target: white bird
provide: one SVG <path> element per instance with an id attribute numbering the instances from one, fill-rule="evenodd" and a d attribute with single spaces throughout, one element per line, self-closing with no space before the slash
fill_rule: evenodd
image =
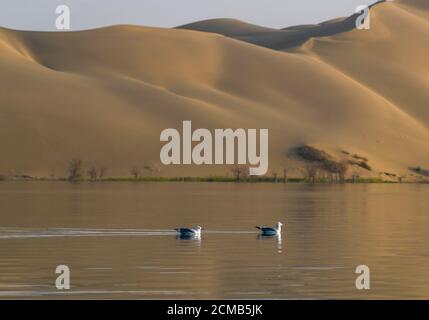
<path id="1" fill-rule="evenodd" d="M 271 227 L 257 226 L 256 228 L 260 230 L 262 235 L 266 236 L 281 235 L 281 229 L 283 224 L 280 222 L 278 222 L 276 227 L 272 228 Z"/>
<path id="2" fill-rule="evenodd" d="M 197 226 L 194 228 L 176 228 L 175 231 L 182 237 L 200 237 L 202 228 L 201 226 Z"/>

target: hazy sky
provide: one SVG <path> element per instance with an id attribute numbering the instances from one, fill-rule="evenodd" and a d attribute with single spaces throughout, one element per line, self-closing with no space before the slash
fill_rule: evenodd
<path id="1" fill-rule="evenodd" d="M 315 23 L 342 16 L 347 16 L 354 13 L 356 6 L 372 3 L 376 0 L 0 0 L 0 26 L 17 29 L 38 30 L 55 30 L 55 9 L 57 5 L 66 4 L 71 8 L 71 28 L 75 30 L 118 24 L 133 24 L 150 26 L 171 27 L 199 20 L 214 18 L 235 18 L 253 23 L 271 27 L 283 27 L 300 24 Z"/>

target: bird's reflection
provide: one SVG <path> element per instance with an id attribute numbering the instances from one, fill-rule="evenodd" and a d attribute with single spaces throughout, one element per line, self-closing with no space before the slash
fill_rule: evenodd
<path id="1" fill-rule="evenodd" d="M 189 240 L 189 241 L 193 240 L 196 241 L 194 240 L 200 241 L 201 239 L 201 235 L 194 235 L 190 236 L 178 234 L 177 236 L 176 234 L 176 239 L 179 240 Z"/>
<path id="2" fill-rule="evenodd" d="M 269 240 L 274 239 L 276 240 L 278 253 L 282 253 L 282 238 L 281 234 L 273 235 L 263 235 L 259 234 L 257 237 L 258 240 Z"/>
<path id="3" fill-rule="evenodd" d="M 188 243 L 194 246 L 194 245 L 197 247 L 201 247 L 201 235 L 196 235 L 190 236 L 182 235 L 178 234 L 177 236 L 176 234 L 176 240 L 179 240 L 182 244 Z"/>

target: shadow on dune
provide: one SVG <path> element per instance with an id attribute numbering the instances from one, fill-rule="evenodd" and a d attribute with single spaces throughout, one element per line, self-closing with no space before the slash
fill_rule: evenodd
<path id="1" fill-rule="evenodd" d="M 429 177 L 429 171 L 428 169 L 424 169 L 419 167 L 410 167 L 409 170 L 411 170 L 413 172 L 422 176 Z"/>

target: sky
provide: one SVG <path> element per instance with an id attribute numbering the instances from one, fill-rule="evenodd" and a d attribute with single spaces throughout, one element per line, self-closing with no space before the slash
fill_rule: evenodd
<path id="1" fill-rule="evenodd" d="M 247 22 L 269 27 L 280 28 L 295 25 L 317 23 L 334 18 L 351 15 L 359 5 L 368 5 L 376 0 L 0 0 L 0 26 L 13 29 L 55 31 L 56 7 L 63 4 L 69 6 L 71 13 L 71 30 L 79 30 L 118 24 L 130 24 L 161 27 L 172 27 L 201 20 L 215 18 L 236 18 Z"/>

